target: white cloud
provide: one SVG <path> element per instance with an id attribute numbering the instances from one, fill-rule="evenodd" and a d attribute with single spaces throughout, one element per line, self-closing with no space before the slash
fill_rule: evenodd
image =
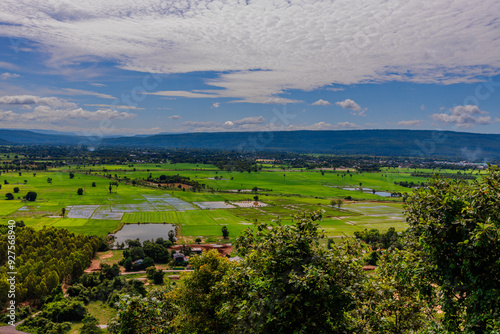
<path id="1" fill-rule="evenodd" d="M 212 94 L 201 93 L 197 92 L 181 91 L 160 91 L 156 92 L 147 92 L 143 94 L 150 95 L 154 95 L 172 97 L 177 97 L 196 98 L 215 98 L 219 97 L 219 96 Z"/>
<path id="2" fill-rule="evenodd" d="M 77 108 L 77 104 L 63 100 L 56 97 L 41 97 L 29 95 L 16 95 L 14 96 L 4 96 L 0 97 L 0 105 L 42 105 L 49 106 L 55 108 Z"/>
<path id="3" fill-rule="evenodd" d="M 0 61 L 0 68 L 2 68 L 10 70 L 17 70 L 20 68 L 16 65 L 8 62 Z"/>
<path id="4" fill-rule="evenodd" d="M 272 130 L 270 124 L 262 125 L 267 122 L 263 116 L 256 117 L 249 117 L 237 120 L 229 120 L 223 123 L 219 123 L 212 121 L 186 121 L 181 124 L 186 128 L 179 129 L 181 130 L 199 131 L 197 132 L 205 131 L 209 132 L 220 131 L 249 131 Z"/>
<path id="5" fill-rule="evenodd" d="M 422 122 L 421 120 L 408 120 L 404 121 L 400 121 L 396 123 L 396 125 L 401 126 L 410 127 L 419 126 L 423 123 Z"/>
<path id="6" fill-rule="evenodd" d="M 137 115 L 133 114 L 109 109 L 102 110 L 98 110 L 94 112 L 88 111 L 81 108 L 73 109 L 54 109 L 49 106 L 38 106 L 33 109 L 33 112 L 17 113 L 10 111 L 0 111 L 0 120 L 7 122 L 30 122 L 37 123 L 35 122 L 54 123 L 64 123 L 76 119 L 82 119 L 90 121 L 115 120 L 124 120 L 133 118 Z"/>
<path id="7" fill-rule="evenodd" d="M 259 117 L 248 117 L 238 120 L 233 121 L 234 124 L 236 125 L 255 124 L 261 124 L 265 123 L 266 119 L 262 116 L 257 116 Z"/>
<path id="8" fill-rule="evenodd" d="M 107 85 L 100 83 L 91 83 L 89 84 L 95 86 L 100 87 L 106 87 Z"/>
<path id="9" fill-rule="evenodd" d="M 213 102 L 212 108 L 219 108 L 220 107 L 220 103 L 218 102 L 214 103 Z"/>
<path id="10" fill-rule="evenodd" d="M 322 89 L 335 92 L 341 91 L 344 91 L 345 89 L 341 87 L 327 87 Z"/>
<path id="11" fill-rule="evenodd" d="M 1 74 L 0 73 L 0 78 L 1 80 L 5 80 L 12 79 L 20 77 L 20 75 L 18 74 L 6 72 Z"/>
<path id="12" fill-rule="evenodd" d="M 30 125 L 29 129 L 52 130 L 66 132 L 75 132 L 77 135 L 90 137 L 94 139 L 104 136 L 116 134 L 117 135 L 146 134 L 156 134 L 162 131 L 162 129 L 158 127 L 150 128 L 123 128 L 112 126 L 103 128 L 101 127 L 84 126 L 64 125 L 45 123 L 34 123 Z M 26 129 L 26 123 L 18 123 L 9 123 L 9 129 Z M 100 143 L 90 139 L 88 145 L 95 145 Z"/>
<path id="13" fill-rule="evenodd" d="M 340 106 L 345 109 L 349 109 L 353 111 L 361 111 L 362 109 L 356 102 L 350 99 L 345 99 L 347 100 L 336 102 L 335 104 Z"/>
<path id="14" fill-rule="evenodd" d="M 427 2 L 390 0 L 316 2 L 312 4 L 304 0 L 289 2 L 258 0 L 248 2 L 232 1 L 218 2 L 207 0 L 192 2 L 177 0 L 127 1 L 111 0 L 103 2 L 54 0 L 49 3 L 26 0 L 3 0 L 0 4 L 0 20 L 3 24 L 0 35 L 34 41 L 50 54 L 48 65 L 55 67 L 77 65 L 83 61 L 104 60 L 117 62 L 123 69 L 159 73 L 181 73 L 211 71 L 222 74 L 205 82 L 215 89 L 167 96 L 204 97 L 228 97 L 240 102 L 265 103 L 293 103 L 298 101 L 281 97 L 286 90 L 310 90 L 334 84 L 347 85 L 359 83 L 397 81 L 448 84 L 477 81 L 479 77 L 500 74 L 500 41 L 498 37 L 500 2 L 493 0 L 479 2 L 449 1 L 431 1 Z"/>
<path id="15" fill-rule="evenodd" d="M 420 107 L 420 108 L 423 112 L 426 108 L 425 105 L 422 104 Z"/>
<path id="16" fill-rule="evenodd" d="M 431 116 L 433 120 L 441 123 L 448 124 L 453 124 L 459 127 L 469 128 L 475 125 L 484 125 L 491 124 L 498 121 L 498 119 L 493 120 L 487 111 L 480 110 L 479 106 L 473 105 L 465 105 L 461 106 L 456 106 L 450 109 L 450 113 L 436 113 Z"/>
<path id="17" fill-rule="evenodd" d="M 175 120 L 183 118 L 179 115 L 172 115 L 168 117 L 171 119 L 175 119 Z"/>
<path id="18" fill-rule="evenodd" d="M 338 128 L 347 129 L 354 129 L 361 128 L 360 126 L 354 123 L 348 122 L 341 122 L 337 123 L 337 125 Z"/>
<path id="19" fill-rule="evenodd" d="M 76 89 L 64 88 L 66 89 L 63 89 L 65 92 L 71 95 L 87 95 L 94 96 L 106 99 L 117 99 L 111 95 L 99 93 L 91 91 Z"/>
<path id="20" fill-rule="evenodd" d="M 319 99 L 319 100 L 311 104 L 314 105 L 319 105 L 323 106 L 330 105 L 330 102 L 325 100 Z"/>
<path id="21" fill-rule="evenodd" d="M 132 110 L 144 110 L 144 108 L 134 107 L 136 106 L 122 105 L 118 105 L 100 104 L 85 104 L 85 106 L 89 106 L 105 108 L 119 109 Z"/>

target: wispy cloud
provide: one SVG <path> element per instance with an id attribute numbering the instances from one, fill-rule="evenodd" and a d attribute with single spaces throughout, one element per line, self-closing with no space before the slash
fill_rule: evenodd
<path id="1" fill-rule="evenodd" d="M 212 108 L 219 108 L 220 107 L 220 103 L 218 102 L 216 102 L 212 104 Z"/>
<path id="2" fill-rule="evenodd" d="M 20 77 L 20 75 L 15 73 L 12 73 L 7 72 L 0 74 L 0 78 L 1 80 L 5 80 L 12 79 Z"/>
<path id="3" fill-rule="evenodd" d="M 173 115 L 169 116 L 170 119 L 179 120 L 177 119 L 181 119 L 183 118 L 179 115 Z"/>
<path id="4" fill-rule="evenodd" d="M 144 108 L 137 107 L 133 106 L 125 105 L 99 104 L 85 104 L 85 106 L 89 106 L 105 108 L 117 109 L 132 110 L 144 110 Z"/>
<path id="5" fill-rule="evenodd" d="M 115 97 L 107 94 L 104 94 L 96 92 L 83 90 L 78 89 L 64 88 L 63 91 L 70 95 L 87 95 L 94 96 L 106 99 L 116 99 Z"/>

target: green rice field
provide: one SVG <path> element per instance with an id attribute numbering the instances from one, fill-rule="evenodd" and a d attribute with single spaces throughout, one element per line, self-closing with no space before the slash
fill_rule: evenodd
<path id="1" fill-rule="evenodd" d="M 95 234 L 102 236 L 114 232 L 126 223 L 169 223 L 178 225 L 183 237 L 221 236 L 221 226 L 227 226 L 232 238 L 257 221 L 269 222 L 279 219 L 284 223 L 291 223 L 293 215 L 304 211 L 323 210 L 323 219 L 320 223 L 329 237 L 349 235 L 358 230 L 374 228 L 386 231 L 390 226 L 403 231 L 406 227 L 401 198 L 384 197 L 359 190 L 362 186 L 376 191 L 405 193 L 413 191 L 394 183 L 403 181 L 419 183 L 428 181 L 423 178 L 409 175 L 416 170 L 392 168 L 373 173 L 359 173 L 351 171 L 285 170 L 274 168 L 252 173 L 218 171 L 214 165 L 192 164 L 166 164 L 157 165 L 149 164 L 91 166 L 72 166 L 41 172 L 8 172 L 0 174 L 0 217 L 5 224 L 9 219 L 22 220 L 27 225 L 39 229 L 48 226 L 66 228 L 75 233 Z M 161 189 L 151 186 L 134 186 L 131 181 L 146 178 L 151 174 L 154 178 L 163 175 L 181 175 L 206 185 L 206 190 L 195 192 L 188 189 L 171 188 Z M 120 179 L 119 186 L 109 191 L 109 184 L 108 173 Z M 28 191 L 36 191 L 37 200 L 29 203 L 22 199 Z M 262 205 L 258 207 L 245 207 L 246 203 L 253 203 L 256 195 Z M 342 199 L 343 203 L 340 209 L 331 205 L 331 200 Z M 6 193 L 14 194 L 14 200 L 6 200 Z M 78 187 L 83 189 L 83 195 L 77 195 Z M 74 172 L 74 178 L 69 178 L 69 171 Z M 63 208 L 67 209 L 63 219 L 62 212 Z M 14 192 L 15 187 L 19 188 L 19 193 Z M 255 187 L 259 188 L 257 192 L 251 191 Z M 196 203 L 206 203 L 202 207 Z M 350 187 L 356 190 L 342 189 Z M 420 170 L 429 173 L 433 171 Z M 216 176 L 222 180 L 215 180 Z"/>

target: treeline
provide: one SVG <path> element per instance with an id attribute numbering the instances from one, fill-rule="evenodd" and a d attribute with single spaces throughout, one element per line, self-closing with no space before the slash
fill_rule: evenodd
<path id="1" fill-rule="evenodd" d="M 416 183 L 412 181 L 408 182 L 409 181 L 401 181 L 399 182 L 395 181 L 394 184 L 397 185 L 408 188 L 422 187 L 426 187 L 427 185 L 428 184 L 423 182 L 417 183 Z"/>
<path id="2" fill-rule="evenodd" d="M 471 174 L 465 174 L 460 172 L 454 173 L 434 173 L 418 172 L 414 172 L 410 175 L 416 177 L 420 177 L 428 179 L 435 177 L 437 175 L 442 178 L 460 180 L 474 180 L 478 177 Z"/>
<path id="3" fill-rule="evenodd" d="M 96 251 L 101 247 L 105 247 L 104 241 L 99 237 L 74 234 L 65 229 L 59 229 L 54 227 L 46 228 L 36 231 L 29 227 L 15 227 L 15 269 L 11 271 L 7 265 L 8 257 L 9 234 L 0 233 L 0 304 L 6 302 L 8 287 L 7 280 L 7 272 L 12 271 L 17 272 L 16 279 L 16 299 L 17 303 L 28 301 L 34 304 L 42 303 L 43 298 L 64 282 L 69 282 L 81 276 L 90 263 Z M 4 232 L 4 228 L 0 228 L 0 232 Z"/>

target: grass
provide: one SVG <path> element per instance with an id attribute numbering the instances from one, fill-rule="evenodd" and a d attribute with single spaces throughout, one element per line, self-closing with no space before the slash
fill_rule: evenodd
<path id="1" fill-rule="evenodd" d="M 117 313 L 117 310 L 104 303 L 101 301 L 93 301 L 86 305 L 88 313 L 96 318 L 100 325 L 104 325 L 108 324 L 112 318 L 116 317 Z M 71 328 L 69 332 L 71 334 L 76 334 L 80 333 L 81 329 L 83 326 L 83 322 L 76 322 L 71 324 Z"/>

